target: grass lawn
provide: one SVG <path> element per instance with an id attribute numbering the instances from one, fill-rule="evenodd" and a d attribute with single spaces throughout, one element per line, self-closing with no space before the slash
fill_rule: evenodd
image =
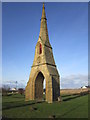
<path id="1" fill-rule="evenodd" d="M 49 104 L 46 102 L 40 102 L 32 101 L 26 102 L 24 101 L 25 99 L 24 95 L 17 94 L 15 95 L 7 96 L 3 96 L 2 99 L 2 110 L 3 108 L 2 113 L 3 117 L 12 118 L 47 118 L 53 115 L 55 115 L 56 118 L 88 118 L 88 95 L 81 96 L 75 95 L 67 95 L 62 96 L 63 101 L 59 103 L 60 102 L 55 102 L 51 104 Z"/>

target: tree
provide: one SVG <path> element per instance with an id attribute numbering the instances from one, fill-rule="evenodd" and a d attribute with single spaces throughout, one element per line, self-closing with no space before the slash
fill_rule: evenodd
<path id="1" fill-rule="evenodd" d="M 10 87 L 5 85 L 2 87 L 2 95 L 7 95 L 10 90 Z"/>

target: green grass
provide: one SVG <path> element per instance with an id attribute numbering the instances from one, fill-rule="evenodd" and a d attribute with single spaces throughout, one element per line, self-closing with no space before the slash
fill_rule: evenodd
<path id="1" fill-rule="evenodd" d="M 11 118 L 47 118 L 52 115 L 55 115 L 56 118 L 88 118 L 88 95 L 83 96 L 73 95 L 63 96 L 62 94 L 62 97 L 63 101 L 59 103 L 60 102 L 55 102 L 51 104 L 46 103 L 48 102 L 43 102 L 39 103 L 35 101 L 31 101 L 25 102 L 24 99 L 25 101 L 24 95 L 17 94 L 15 95 L 7 96 L 3 96 L 2 101 L 2 110 L 3 108 L 2 114 L 4 117 Z M 36 108 L 35 110 L 33 109 L 32 111 L 32 108 Z"/>

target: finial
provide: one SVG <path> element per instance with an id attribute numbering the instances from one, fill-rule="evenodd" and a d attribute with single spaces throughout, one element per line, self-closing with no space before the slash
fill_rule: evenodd
<path id="1" fill-rule="evenodd" d="M 45 5 L 44 7 L 45 3 L 44 1 L 43 4 L 43 9 L 45 9 Z"/>
<path id="2" fill-rule="evenodd" d="M 44 2 L 43 3 L 42 14 L 41 20 L 42 19 L 46 19 L 45 11 Z"/>
<path id="3" fill-rule="evenodd" d="M 46 2 L 43 2 L 43 6 L 44 8 L 44 3 Z"/>

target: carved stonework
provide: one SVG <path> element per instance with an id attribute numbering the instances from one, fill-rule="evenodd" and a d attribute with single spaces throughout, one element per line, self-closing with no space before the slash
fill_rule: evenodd
<path id="1" fill-rule="evenodd" d="M 41 61 L 40 55 L 37 59 L 38 65 Z"/>

